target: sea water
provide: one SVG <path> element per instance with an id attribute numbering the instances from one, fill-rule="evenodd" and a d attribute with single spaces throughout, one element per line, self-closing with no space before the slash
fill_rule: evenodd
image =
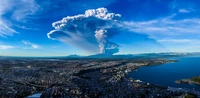
<path id="1" fill-rule="evenodd" d="M 138 79 L 142 81 L 163 86 L 177 87 L 180 88 L 194 89 L 200 91 L 200 85 L 179 84 L 175 83 L 176 80 L 185 79 L 192 78 L 190 77 L 200 76 L 200 57 L 185 57 L 181 58 L 175 58 L 175 60 L 179 60 L 179 62 L 162 64 L 163 65 L 148 66 L 140 67 L 137 71 L 133 71 L 128 74 L 128 76 L 134 79 Z"/>

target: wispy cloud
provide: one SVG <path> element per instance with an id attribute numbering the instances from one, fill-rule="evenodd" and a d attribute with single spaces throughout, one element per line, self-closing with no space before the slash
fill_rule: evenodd
<path id="1" fill-rule="evenodd" d="M 190 13 L 192 11 L 185 9 L 179 9 L 179 12 L 182 13 Z"/>
<path id="2" fill-rule="evenodd" d="M 200 40 L 186 39 L 160 39 L 162 40 L 157 40 L 158 42 L 165 43 L 189 43 L 196 42 L 200 42 Z"/>
<path id="3" fill-rule="evenodd" d="M 30 47 L 22 47 L 25 49 L 38 49 L 39 47 L 39 45 L 32 43 L 28 41 L 22 41 L 22 43 L 29 46 Z"/>
<path id="4" fill-rule="evenodd" d="M 0 45 L 0 49 L 1 49 L 5 50 L 14 48 L 14 46 L 6 45 Z"/>
<path id="5" fill-rule="evenodd" d="M 34 1 L 36 0 L 16 0 L 18 1 L 14 0 L 5 0 L 2 2 L 0 2 L 0 15 L 4 15 L 8 13 L 12 12 L 11 17 L 16 20 L 19 21 L 21 21 L 26 17 L 30 15 L 32 15 L 36 13 L 40 8 L 40 6 Z"/>
<path id="6" fill-rule="evenodd" d="M 36 0 L 5 0 L 0 2 L 0 36 L 7 36 L 7 35 L 11 36 L 16 33 L 18 33 L 14 28 L 13 30 L 14 24 L 13 26 L 14 22 L 12 21 L 9 20 L 14 20 L 16 22 L 21 22 L 26 20 L 26 16 L 27 17 L 34 14 L 38 11 L 40 7 L 35 1 Z"/>
<path id="7" fill-rule="evenodd" d="M 200 19 L 198 18 L 191 18 L 179 19 L 175 19 L 175 18 L 179 13 L 175 14 L 173 14 L 173 15 L 162 18 L 154 19 L 155 20 L 141 21 L 125 21 L 120 24 L 122 28 L 128 30 L 132 32 L 144 34 L 149 36 L 149 38 L 151 38 L 158 42 L 169 49 L 169 50 L 176 51 L 186 51 L 183 49 L 185 49 L 192 46 L 198 46 L 200 43 L 200 39 L 199 41 L 200 35 L 199 37 L 200 32 L 199 27 L 200 29 Z M 186 50 L 189 51 L 191 50 Z"/>
<path id="8" fill-rule="evenodd" d="M 184 34 L 184 35 L 191 34 L 200 34 L 199 27 L 200 29 L 200 19 L 196 18 L 186 19 L 178 20 L 174 20 L 172 19 L 173 15 L 172 17 L 167 17 L 153 20 L 138 22 L 131 21 L 133 22 L 128 21 L 124 22 L 123 27 L 124 28 L 134 32 L 146 34 L 150 36 L 158 36 L 160 37 L 161 35 L 168 36 L 180 36 Z"/>
<path id="9" fill-rule="evenodd" d="M 10 36 L 14 34 L 14 33 L 18 33 L 18 32 L 10 27 L 8 23 L 4 21 L 0 18 L 0 36 L 3 37 L 6 35 L 9 35 Z"/>

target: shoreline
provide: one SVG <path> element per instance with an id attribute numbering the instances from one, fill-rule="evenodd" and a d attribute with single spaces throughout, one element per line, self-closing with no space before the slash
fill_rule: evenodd
<path id="1" fill-rule="evenodd" d="M 187 79 L 176 80 L 175 82 L 179 84 L 187 84 L 194 85 L 192 84 L 199 85 L 200 87 L 200 76 L 195 76 L 197 77 L 194 77 Z"/>

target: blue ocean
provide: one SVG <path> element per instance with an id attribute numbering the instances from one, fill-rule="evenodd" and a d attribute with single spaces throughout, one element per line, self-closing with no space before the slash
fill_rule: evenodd
<path id="1" fill-rule="evenodd" d="M 168 86 L 181 88 L 194 89 L 200 91 L 200 86 L 198 85 L 180 84 L 175 83 L 176 80 L 185 79 L 190 78 L 196 76 L 200 76 L 200 57 L 184 57 L 182 58 L 174 58 L 174 60 L 179 60 L 179 62 L 163 64 L 163 65 L 148 66 L 140 67 L 137 71 L 133 71 L 128 74 L 128 76 L 134 79 L 138 79 L 142 81 L 163 86 Z"/>

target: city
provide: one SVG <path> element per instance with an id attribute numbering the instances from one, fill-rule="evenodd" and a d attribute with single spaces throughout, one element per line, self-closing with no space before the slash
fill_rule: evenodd
<path id="1" fill-rule="evenodd" d="M 89 98 L 94 97 L 105 98 L 127 97 L 142 98 L 149 98 L 150 96 L 154 98 L 166 97 L 170 97 L 187 96 L 188 94 L 192 96 L 198 96 L 200 95 L 199 91 L 194 93 L 188 90 L 184 90 L 176 88 L 161 86 L 149 83 L 144 82 L 126 76 L 131 71 L 136 71 L 139 67 L 144 66 L 149 66 L 153 65 L 160 66 L 158 64 L 178 62 L 175 60 L 153 59 L 90 59 L 56 59 L 34 58 L 2 58 L 0 61 L 0 65 L 1 69 L 0 72 L 0 97 L 9 97 L 13 98 L 17 97 L 26 97 L 33 94 L 37 93 L 41 94 L 40 98 L 58 97 L 67 98 L 76 97 L 81 98 L 79 97 Z"/>

